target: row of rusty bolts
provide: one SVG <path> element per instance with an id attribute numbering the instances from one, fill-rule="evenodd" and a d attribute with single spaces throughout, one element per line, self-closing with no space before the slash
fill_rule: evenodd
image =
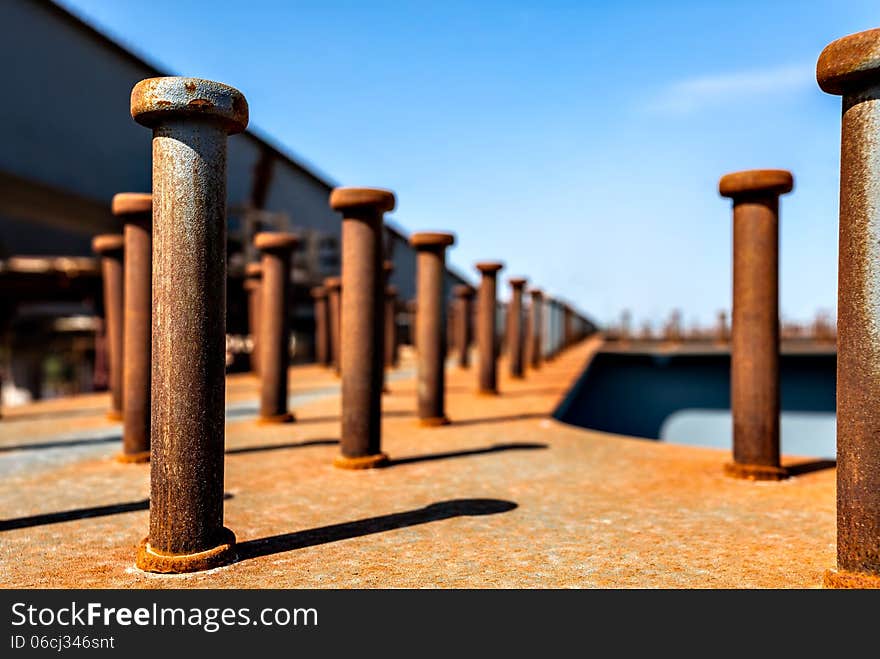
<path id="1" fill-rule="evenodd" d="M 125 451 L 136 456 L 151 437 L 151 499 L 149 535 L 138 551 L 137 564 L 145 570 L 179 573 L 204 569 L 234 561 L 234 534 L 223 526 L 223 496 L 225 264 L 225 136 L 245 129 L 248 111 L 243 95 L 226 85 L 197 79 L 160 78 L 141 81 L 132 92 L 132 117 L 153 130 L 152 265 L 152 309 L 142 294 L 126 300 L 125 319 L 152 317 L 151 430 Z M 843 96 L 838 301 L 838 367 L 837 388 L 838 500 L 837 569 L 825 573 L 827 587 L 878 586 L 880 577 L 880 322 L 876 291 L 880 285 L 880 258 L 876 246 L 880 218 L 880 28 L 835 40 L 820 55 L 816 76 L 823 91 Z M 781 170 L 753 170 L 729 174 L 720 180 L 719 193 L 733 200 L 733 266 L 732 363 L 733 461 L 725 470 L 732 476 L 763 480 L 787 477 L 779 456 L 778 198 L 794 188 L 791 173 Z M 341 281 L 328 281 L 318 340 L 333 354 L 342 375 L 342 450 L 335 464 L 350 468 L 374 467 L 388 460 L 381 450 L 380 401 L 387 350 L 382 340 L 387 297 L 381 238 L 382 215 L 394 207 L 395 197 L 386 190 L 345 188 L 334 190 L 329 203 L 343 214 L 343 264 Z M 450 233 L 421 233 L 411 238 L 418 252 L 418 298 L 416 328 L 419 368 L 419 419 L 426 425 L 445 424 L 442 278 L 445 249 L 455 241 Z M 287 280 L 279 275 L 296 240 L 292 236 L 257 237 L 263 249 L 260 323 L 275 322 L 272 331 L 260 326 L 259 368 L 262 375 L 261 419 L 289 420 L 286 404 L 286 363 L 282 314 L 272 310 Z M 502 264 L 490 262 L 477 264 L 482 276 L 478 306 L 479 392 L 496 394 L 495 328 L 496 278 Z M 140 276 L 149 271 L 149 196 L 127 195 L 116 198 L 118 213 L 132 216 L 125 226 Z M 534 320 L 527 339 L 518 312 L 512 313 L 508 341 L 540 361 L 540 328 Z M 126 381 L 138 382 L 130 394 L 143 402 L 147 369 L 136 360 L 126 362 Z M 111 351 L 145 351 L 148 331 L 111 341 Z M 511 308 L 521 310 L 524 281 L 514 279 Z M 522 373 L 524 356 L 517 348 L 509 359 L 514 376 Z M 474 291 L 457 290 L 457 305 L 470 306 Z M 467 344 L 469 330 L 459 322 L 457 341 Z M 143 409 L 134 415 L 142 429 L 151 422 Z"/>
<path id="2" fill-rule="evenodd" d="M 162 573 L 199 571 L 228 563 L 235 559 L 235 535 L 223 525 L 223 490 L 225 421 L 226 137 L 246 129 L 249 109 L 243 95 L 229 86 L 200 79 L 169 77 L 143 80 L 131 91 L 131 117 L 152 130 L 153 194 L 121 193 L 113 199 L 113 212 L 124 221 L 124 235 L 99 235 L 92 246 L 102 257 L 111 368 L 111 416 L 124 419 L 122 462 L 150 462 L 150 531 L 138 549 L 137 565 L 144 570 Z M 381 402 L 386 367 L 397 364 L 396 289 L 388 284 L 393 267 L 383 256 L 383 215 L 396 207 L 393 192 L 372 188 L 336 188 L 328 201 L 342 216 L 342 274 L 313 289 L 317 361 L 335 369 L 342 379 L 341 449 L 333 464 L 346 469 L 376 468 L 389 462 L 381 447 Z M 259 423 L 288 423 L 296 420 L 288 408 L 288 304 L 291 256 L 298 242 L 295 234 L 264 231 L 253 238 L 262 259 L 245 270 L 249 322 L 253 338 L 252 367 L 260 379 Z M 445 250 L 455 242 L 451 233 L 415 233 L 410 240 L 417 253 L 415 341 L 418 364 L 418 419 L 423 427 L 450 423 L 445 411 L 446 305 L 444 300 Z M 552 353 L 542 349 L 541 292 L 533 289 L 532 315 L 525 331 L 522 323 L 524 279 L 513 279 L 509 343 L 511 377 L 524 377 L 524 353 L 536 369 L 544 358 L 583 338 L 589 325 L 575 310 L 554 301 L 564 321 Z M 477 263 L 481 277 L 477 315 L 478 393 L 497 395 L 496 278 L 501 262 Z M 472 287 L 455 289 L 456 340 L 460 366 L 469 366 Z"/>
<path id="3" fill-rule="evenodd" d="M 880 253 L 876 249 L 880 226 L 880 28 L 841 38 L 825 47 L 817 63 L 817 82 L 823 91 L 843 97 L 841 145 L 838 294 L 837 379 L 837 569 L 827 571 L 823 580 L 826 588 L 880 587 L 880 360 L 880 306 L 876 300 L 880 280 Z M 780 480 L 790 475 L 780 462 L 779 423 L 779 345 L 778 266 L 779 196 L 793 191 L 792 173 L 782 170 L 747 170 L 726 175 L 719 181 L 719 193 L 733 202 L 733 302 L 731 348 L 731 402 L 733 421 L 733 462 L 725 466 L 729 475 L 756 480 Z"/>

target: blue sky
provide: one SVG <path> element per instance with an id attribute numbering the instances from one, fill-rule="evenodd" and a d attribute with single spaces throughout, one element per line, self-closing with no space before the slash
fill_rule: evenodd
<path id="1" fill-rule="evenodd" d="M 459 237 L 450 262 L 472 276 L 476 260 L 503 259 L 509 275 L 525 275 L 550 293 L 569 299 L 600 322 L 610 322 L 629 307 L 635 320 L 661 322 L 673 308 L 682 308 L 686 324 L 713 322 L 717 311 L 730 305 L 730 205 L 717 195 L 717 179 L 726 172 L 753 168 L 786 168 L 795 172 L 795 191 L 781 202 L 781 307 L 784 318 L 809 320 L 817 309 L 835 311 L 840 98 L 824 95 L 815 84 L 814 66 L 821 49 L 834 38 L 880 25 L 880 7 L 875 1 L 585 2 L 373 2 L 64 0 L 62 4 L 167 71 L 223 81 L 244 91 L 251 108 L 251 127 L 341 185 L 373 185 L 392 188 L 399 197 L 394 219 L 407 230 L 450 229 Z"/>

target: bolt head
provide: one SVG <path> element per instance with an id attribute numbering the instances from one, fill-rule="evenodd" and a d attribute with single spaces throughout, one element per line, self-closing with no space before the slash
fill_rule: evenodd
<path id="1" fill-rule="evenodd" d="M 880 83 L 880 27 L 843 37 L 830 43 L 821 53 L 817 63 L 816 79 L 821 89 L 829 94 L 842 95 L 863 87 Z"/>
<path id="2" fill-rule="evenodd" d="M 728 174 L 722 177 L 719 182 L 719 192 L 721 196 L 733 198 L 757 194 L 781 195 L 789 192 L 793 189 L 794 181 L 791 172 L 784 170 L 767 169 L 765 170 L 747 170 Z"/>
<path id="3" fill-rule="evenodd" d="M 310 293 L 313 298 L 320 299 L 326 297 L 327 291 L 324 286 L 316 286 L 310 289 Z"/>
<path id="4" fill-rule="evenodd" d="M 262 277 L 262 264 L 255 262 L 249 263 L 245 266 L 245 277 L 252 278 L 256 279 Z"/>
<path id="5" fill-rule="evenodd" d="M 324 280 L 324 286 L 329 292 L 334 290 L 338 290 L 341 288 L 342 282 L 340 277 L 329 277 Z"/>
<path id="6" fill-rule="evenodd" d="M 130 108 L 131 116 L 140 124 L 152 128 L 171 118 L 209 118 L 220 122 L 229 134 L 241 133 L 247 127 L 249 116 L 248 104 L 243 94 L 234 88 L 222 83 L 195 78 L 181 77 L 159 77 L 146 79 L 137 83 L 132 90 Z"/>
<path id="7" fill-rule="evenodd" d="M 102 255 L 122 251 L 124 247 L 124 238 L 122 234 L 102 234 L 94 237 L 92 243 L 92 248 L 95 253 Z"/>
<path id="8" fill-rule="evenodd" d="M 151 213 L 152 209 L 152 195 L 148 193 L 119 193 L 113 196 L 111 206 L 113 214 L 119 216 L 123 215 Z"/>
<path id="9" fill-rule="evenodd" d="M 254 237 L 254 247 L 261 251 L 289 251 L 294 249 L 299 243 L 299 238 L 296 234 L 285 232 L 259 232 Z"/>
<path id="10" fill-rule="evenodd" d="M 394 210 L 396 201 L 395 196 L 391 191 L 379 188 L 368 188 L 340 187 L 333 190 L 330 195 L 329 204 L 334 210 L 347 211 L 358 209 L 368 209 L 382 213 Z"/>
<path id="11" fill-rule="evenodd" d="M 470 298 L 474 296 L 475 292 L 474 288 L 468 285 L 456 285 L 453 289 L 453 293 L 456 297 L 465 298 Z"/>
<path id="12" fill-rule="evenodd" d="M 485 261 L 483 262 L 479 262 L 475 264 L 476 269 L 485 274 L 498 272 L 500 270 L 505 266 L 502 262 L 494 261 Z"/>
<path id="13" fill-rule="evenodd" d="M 509 280 L 510 285 L 515 288 L 521 288 L 527 283 L 527 279 L 523 277 L 511 277 Z"/>
<path id="14" fill-rule="evenodd" d="M 533 296 L 531 297 L 539 299 L 543 297 L 543 293 L 542 289 L 537 288 L 533 288 L 528 292 Z"/>
<path id="15" fill-rule="evenodd" d="M 399 291 L 397 287 L 393 285 L 390 285 L 386 287 L 386 296 L 391 297 L 397 297 Z"/>
<path id="16" fill-rule="evenodd" d="M 394 265 L 392 261 L 390 260 L 386 260 L 384 261 L 383 262 L 383 271 L 388 274 L 392 273 L 394 269 Z"/>
<path id="17" fill-rule="evenodd" d="M 416 248 L 444 248 L 453 245 L 455 241 L 455 234 L 446 232 L 419 232 L 413 234 L 410 238 L 410 244 Z"/>

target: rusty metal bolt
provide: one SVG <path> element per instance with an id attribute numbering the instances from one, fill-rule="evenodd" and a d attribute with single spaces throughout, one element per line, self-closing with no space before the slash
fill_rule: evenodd
<path id="1" fill-rule="evenodd" d="M 260 263 L 248 263 L 245 268 L 245 276 L 244 287 L 247 293 L 248 317 L 248 322 L 251 339 L 251 348 L 250 357 L 251 373 L 259 375 L 259 346 L 260 324 L 260 312 L 262 304 L 261 294 L 262 274 L 262 267 Z"/>
<path id="2" fill-rule="evenodd" d="M 388 292 L 390 281 L 394 268 L 393 262 L 389 260 L 384 260 L 382 265 L 383 267 L 383 301 L 382 306 L 383 328 L 383 360 L 384 364 L 383 373 L 383 393 L 388 393 L 389 389 L 387 385 L 387 370 L 391 367 L 392 353 L 393 351 L 390 346 L 390 341 L 397 340 L 395 336 L 396 332 L 391 327 L 394 323 L 394 312 L 393 305 L 389 303 Z"/>
<path id="3" fill-rule="evenodd" d="M 880 232 L 880 139 L 880 29 L 874 29 L 835 40 L 824 49 L 817 63 L 817 81 L 824 92 L 843 96 L 840 191 L 837 350 L 837 570 L 825 574 L 825 587 L 880 587 L 880 407 L 880 325 L 876 300 L 880 271 L 880 259 L 877 252 L 877 237 Z"/>
<path id="4" fill-rule="evenodd" d="M 511 289 L 511 300 L 508 310 L 508 345 L 510 375 L 514 378 L 524 378 L 524 367 L 523 363 L 524 351 L 523 310 L 523 294 L 525 285 L 527 281 L 525 278 L 509 278 Z"/>
<path id="5" fill-rule="evenodd" d="M 398 349 L 398 337 L 396 317 L 398 290 L 396 286 L 390 285 L 386 287 L 385 304 L 385 330 L 384 334 L 385 342 L 385 363 L 387 369 L 396 368 L 399 362 Z"/>
<path id="6" fill-rule="evenodd" d="M 311 295 L 314 301 L 315 335 L 315 360 L 318 365 L 327 366 L 331 365 L 330 353 L 329 310 L 327 290 L 324 286 L 316 286 L 311 289 Z"/>
<path id="7" fill-rule="evenodd" d="M 261 373 L 261 390 L 259 423 L 267 424 L 292 422 L 295 418 L 288 410 L 288 372 L 290 357 L 290 333 L 288 308 L 290 289 L 290 273 L 292 253 L 300 241 L 295 234 L 281 232 L 261 232 L 254 236 L 254 247 L 261 252 L 262 280 L 259 341 Z"/>
<path id="8" fill-rule="evenodd" d="M 542 347 L 543 339 L 543 292 L 539 289 L 530 289 L 531 298 L 527 352 L 528 362 L 531 368 L 536 370 L 540 369 L 543 359 Z"/>
<path id="9" fill-rule="evenodd" d="M 793 179 L 790 172 L 782 170 L 751 170 L 729 174 L 721 178 L 719 185 L 720 195 L 733 199 L 733 312 L 731 358 L 731 408 L 733 420 L 733 463 L 725 465 L 725 472 L 732 476 L 755 480 L 777 480 L 787 476 L 780 464 L 779 422 L 778 218 L 779 212 L 779 196 L 793 190 Z"/>
<path id="10" fill-rule="evenodd" d="M 418 413 L 419 424 L 423 426 L 438 426 L 448 424 L 449 420 L 445 413 L 445 391 L 446 323 L 445 319 L 446 305 L 444 298 L 445 250 L 455 242 L 454 234 L 443 232 L 422 232 L 411 235 L 410 242 L 417 251 L 416 306 L 416 323 Z"/>
<path id="11" fill-rule="evenodd" d="M 722 310 L 718 312 L 718 317 L 716 331 L 716 342 L 720 344 L 727 344 L 730 339 L 730 332 L 728 323 L 727 312 Z"/>
<path id="12" fill-rule="evenodd" d="M 120 462 L 139 463 L 148 461 L 150 454 L 150 394 L 151 338 L 152 206 L 151 195 L 144 193 L 121 193 L 114 196 L 112 203 L 112 212 L 124 222 L 124 274 L 123 381 L 123 414 L 124 418 L 122 452 L 117 458 Z"/>
<path id="13" fill-rule="evenodd" d="M 342 411 L 341 453 L 334 461 L 335 466 L 348 469 L 363 469 L 381 466 L 387 463 L 388 458 L 381 450 L 381 398 L 384 368 L 384 309 L 385 277 L 383 273 L 383 214 L 395 208 L 395 195 L 388 190 L 369 188 L 335 188 L 330 196 L 330 207 L 342 213 L 342 247 L 341 338 Z"/>
<path id="14" fill-rule="evenodd" d="M 473 300 L 475 296 L 475 289 L 468 285 L 457 285 L 453 290 L 454 301 L 456 306 L 456 319 L 454 327 L 454 343 L 458 367 L 467 370 L 470 366 L 470 350 L 472 342 L 472 332 Z"/>
<path id="15" fill-rule="evenodd" d="M 167 77 L 142 80 L 131 90 L 131 115 L 137 122 L 152 129 L 153 224 L 151 426 L 151 482 L 149 535 L 138 548 L 137 566 L 151 572 L 190 572 L 212 568 L 235 560 L 235 535 L 223 525 L 225 405 L 226 244 L 226 189 L 227 135 L 244 131 L 249 118 L 245 96 L 227 85 L 195 78 Z"/>
<path id="16" fill-rule="evenodd" d="M 124 267 L 123 263 L 124 253 L 124 238 L 122 234 L 103 234 L 95 237 L 92 243 L 93 251 L 100 255 L 103 281 L 105 321 L 105 330 L 108 349 L 111 402 L 107 417 L 112 420 L 123 420 L 123 325 Z"/>
<path id="17" fill-rule="evenodd" d="M 341 345 L 340 341 L 341 317 L 341 293 L 342 281 L 340 277 L 329 277 L 324 280 L 324 287 L 327 292 L 329 341 L 330 355 L 330 364 L 337 376 L 341 376 Z"/>
<path id="18" fill-rule="evenodd" d="M 497 286 L 497 274 L 504 267 L 502 262 L 487 261 L 478 263 L 474 266 L 481 274 L 478 303 L 477 340 L 479 359 L 478 384 L 478 393 L 485 395 L 497 395 L 498 391 L 497 382 L 497 360 L 496 343 L 497 339 L 496 320 Z"/>

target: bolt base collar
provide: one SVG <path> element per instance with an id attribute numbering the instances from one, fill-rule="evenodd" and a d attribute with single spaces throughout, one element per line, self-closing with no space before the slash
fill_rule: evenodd
<path id="1" fill-rule="evenodd" d="M 823 588 L 828 589 L 880 589 L 880 576 L 863 573 L 833 570 L 827 570 L 824 575 L 823 582 Z"/>
<path id="2" fill-rule="evenodd" d="M 236 541 L 234 533 L 224 526 L 223 531 L 223 542 L 217 546 L 208 550 L 192 554 L 173 555 L 161 553 L 152 548 L 147 537 L 142 541 L 137 549 L 136 566 L 143 571 L 164 574 L 180 574 L 207 570 L 230 564 L 236 560 L 235 545 Z"/>
<path id="3" fill-rule="evenodd" d="M 333 465 L 338 468 L 352 470 L 359 470 L 383 467 L 387 465 L 389 461 L 388 455 L 380 452 L 379 454 L 355 457 L 337 456 L 334 460 Z"/>
<path id="4" fill-rule="evenodd" d="M 136 463 L 140 464 L 150 462 L 150 451 L 140 451 L 142 452 L 128 453 L 121 453 L 115 456 L 116 462 L 132 464 Z"/>
<path id="5" fill-rule="evenodd" d="M 451 422 L 448 417 L 444 416 L 442 417 L 431 417 L 423 418 L 418 421 L 419 425 L 423 427 L 437 427 L 447 425 L 449 425 Z"/>
<path id="6" fill-rule="evenodd" d="M 763 465 L 757 465 L 733 463 L 728 463 L 724 465 L 724 473 L 728 476 L 741 479 L 756 481 L 775 481 L 787 479 L 789 476 L 788 471 L 782 467 L 775 467 Z"/>
<path id="7" fill-rule="evenodd" d="M 258 425 L 271 425 L 296 422 L 295 416 L 290 412 L 279 415 L 260 417 L 256 420 Z"/>

